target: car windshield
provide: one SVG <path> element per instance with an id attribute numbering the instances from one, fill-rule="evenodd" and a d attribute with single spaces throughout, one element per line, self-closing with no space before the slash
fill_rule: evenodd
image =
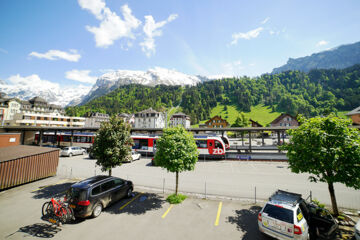
<path id="1" fill-rule="evenodd" d="M 75 199 L 79 201 L 83 201 L 86 200 L 86 190 L 84 189 L 75 188 L 71 187 L 67 192 L 67 197 L 71 199 Z"/>
<path id="2" fill-rule="evenodd" d="M 285 208 L 276 206 L 271 204 L 267 204 L 263 211 L 265 213 L 266 213 L 271 217 L 285 222 L 293 224 L 294 223 L 293 216 L 293 211 L 290 210 Z"/>

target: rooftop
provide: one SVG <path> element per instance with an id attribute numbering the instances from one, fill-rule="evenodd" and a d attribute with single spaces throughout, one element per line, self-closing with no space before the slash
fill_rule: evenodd
<path id="1" fill-rule="evenodd" d="M 52 148 L 33 146 L 20 145 L 16 146 L 4 147 L 0 148 L 0 162 L 5 161 L 14 160 L 16 159 L 34 155 L 50 152 L 56 151 L 60 150 L 56 148 Z"/>

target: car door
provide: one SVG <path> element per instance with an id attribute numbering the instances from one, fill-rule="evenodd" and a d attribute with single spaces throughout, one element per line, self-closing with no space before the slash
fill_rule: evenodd
<path id="1" fill-rule="evenodd" d="M 102 192 L 100 197 L 102 202 L 104 206 L 104 208 L 108 206 L 112 201 L 113 196 L 112 194 L 112 190 L 114 187 L 114 180 L 112 179 L 106 182 L 101 184 L 101 192 Z"/>
<path id="2" fill-rule="evenodd" d="M 114 188 L 112 192 L 112 202 L 115 202 L 121 199 L 126 196 L 127 190 L 127 186 L 125 181 L 121 179 L 114 179 Z"/>

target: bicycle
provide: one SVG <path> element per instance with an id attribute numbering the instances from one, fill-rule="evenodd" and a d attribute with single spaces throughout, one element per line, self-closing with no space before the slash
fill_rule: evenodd
<path id="1" fill-rule="evenodd" d="M 59 200 L 61 199 L 56 200 L 53 198 L 49 201 L 44 203 L 42 207 L 42 214 L 43 218 L 47 218 L 48 221 L 52 223 L 57 224 L 59 225 L 75 219 L 73 209 L 66 203 L 66 199 L 64 197 L 64 201 Z"/>

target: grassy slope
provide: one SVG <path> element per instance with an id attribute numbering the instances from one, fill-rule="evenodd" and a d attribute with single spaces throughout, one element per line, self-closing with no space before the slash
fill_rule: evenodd
<path id="1" fill-rule="evenodd" d="M 246 113 L 245 112 L 245 116 L 265 126 L 271 122 L 282 113 L 278 112 L 272 112 L 271 108 L 261 104 L 253 107 L 251 107 L 251 111 Z M 240 112 L 238 112 L 235 106 L 229 106 L 227 107 L 227 111 L 224 111 L 224 105 L 218 104 L 217 107 L 213 108 L 210 115 L 212 117 L 218 115 L 227 120 L 230 124 L 234 123 L 237 117 Z M 191 126 L 194 127 L 198 127 L 198 124 Z M 206 120 L 199 122 L 204 124 Z"/>

